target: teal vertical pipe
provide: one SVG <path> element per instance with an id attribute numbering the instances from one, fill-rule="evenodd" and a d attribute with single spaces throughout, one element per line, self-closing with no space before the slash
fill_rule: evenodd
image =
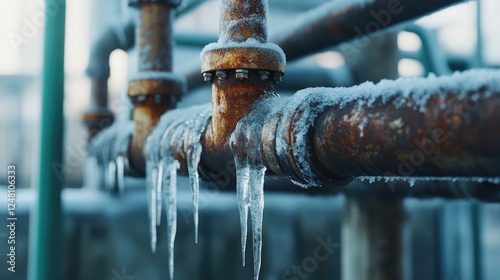
<path id="1" fill-rule="evenodd" d="M 483 261 L 482 239 L 483 235 L 482 224 L 482 212 L 481 203 L 474 201 L 471 205 L 472 228 L 473 230 L 473 243 L 474 253 L 473 251 L 474 259 L 474 280 L 483 280 L 483 271 L 482 267 Z"/>
<path id="2" fill-rule="evenodd" d="M 33 213 L 35 220 L 34 245 L 31 249 L 33 254 L 30 265 L 30 279 L 37 280 L 56 280 L 61 279 L 62 273 L 61 266 L 61 242 L 62 238 L 61 207 L 61 192 L 62 180 L 60 167 L 63 161 L 63 125 L 64 71 L 65 12 L 65 0 L 46 0 L 46 10 L 44 48 L 42 98 L 41 136 L 39 170 L 38 176 L 38 199 L 37 210 Z"/>

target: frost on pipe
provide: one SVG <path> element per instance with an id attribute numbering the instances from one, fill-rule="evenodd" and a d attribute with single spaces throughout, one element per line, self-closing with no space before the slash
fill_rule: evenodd
<path id="1" fill-rule="evenodd" d="M 195 241 L 197 241 L 198 211 L 198 197 L 199 185 L 198 164 L 200 160 L 201 148 L 200 139 L 204 131 L 211 113 L 211 104 L 170 111 L 163 115 L 148 138 L 146 146 L 146 180 L 148 196 L 149 221 L 151 236 L 151 246 L 153 253 L 156 249 L 157 235 L 157 228 L 160 224 L 162 204 L 165 208 L 167 225 L 168 263 L 171 280 L 174 272 L 174 245 L 177 223 L 176 197 L 177 187 L 177 170 L 181 167 L 175 157 L 173 147 L 183 147 L 187 138 L 187 161 L 193 200 L 193 204 L 195 224 Z"/>
<path id="2" fill-rule="evenodd" d="M 361 176 L 357 178 L 363 181 L 367 181 L 371 184 L 373 183 L 382 181 L 386 183 L 391 182 L 399 181 L 403 181 L 408 182 L 409 186 L 413 187 L 417 181 L 441 181 L 458 182 L 462 181 L 463 182 L 486 183 L 496 184 L 500 184 L 500 177 L 405 177 L 383 176 Z"/>
<path id="3" fill-rule="evenodd" d="M 270 98 L 275 94 L 268 94 L 255 102 L 251 110 L 238 123 L 234 132 L 231 136 L 231 147 L 233 151 L 237 178 L 237 195 L 241 226 L 241 242 L 243 267 L 245 264 L 245 255 L 247 236 L 248 213 L 250 208 L 253 242 L 254 268 L 254 279 L 258 279 L 261 265 L 262 239 L 262 228 L 264 201 L 264 176 L 267 169 L 263 163 L 261 147 L 262 147 L 261 138 L 255 136 L 261 134 L 266 117 L 273 109 L 273 103 Z"/>
<path id="4" fill-rule="evenodd" d="M 125 121 L 115 123 L 98 134 L 91 140 L 86 161 L 85 172 L 85 179 L 93 181 L 85 183 L 88 185 L 98 186 L 109 191 L 124 192 L 124 175 L 128 169 L 128 149 L 131 139 L 133 128 L 133 122 Z"/>
<path id="5" fill-rule="evenodd" d="M 458 180 L 460 176 L 476 181 L 498 182 L 498 174 L 492 166 L 484 165 L 488 162 L 496 162 L 495 157 L 499 151 L 493 142 L 499 131 L 494 127 L 500 90 L 500 72 L 492 70 L 473 70 L 449 76 L 399 79 L 395 81 L 385 80 L 375 84 L 369 82 L 349 88 L 313 88 L 299 91 L 288 101 L 283 113 L 285 122 L 278 125 L 276 141 L 276 148 L 278 155 L 287 153 L 290 145 L 293 159 L 305 181 L 304 186 L 317 185 L 317 173 L 311 163 L 320 163 L 324 174 L 336 174 L 370 180 L 390 180 L 402 177 L 415 176 L 406 179 L 412 184 L 414 180 L 429 180 L 435 177 Z M 412 174 L 403 173 L 399 171 L 402 161 L 421 149 L 421 142 L 440 130 L 448 141 L 434 143 L 435 151 L 429 155 L 424 155 L 417 165 L 412 169 Z M 478 139 L 483 135 L 491 134 L 491 138 Z M 291 134 L 287 126 L 292 126 Z M 293 141 L 285 141 L 289 137 Z"/>

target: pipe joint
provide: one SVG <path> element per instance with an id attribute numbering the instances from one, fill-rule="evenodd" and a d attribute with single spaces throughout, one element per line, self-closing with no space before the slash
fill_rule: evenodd
<path id="1" fill-rule="evenodd" d="M 279 75 L 283 75 L 286 63 L 285 56 L 279 47 L 270 43 L 257 43 L 253 44 L 245 42 L 234 46 L 228 45 L 220 45 L 217 43 L 208 45 L 201 54 L 202 66 L 202 73 L 220 70 L 238 69 L 261 70 L 282 73 Z"/>
<path id="2" fill-rule="evenodd" d="M 129 84 L 128 95 L 133 104 L 144 102 L 146 99 L 151 98 L 158 104 L 163 104 L 167 103 L 171 104 L 175 104 L 186 91 L 186 84 L 183 77 L 169 72 L 140 72 L 136 76 L 132 78 Z"/>

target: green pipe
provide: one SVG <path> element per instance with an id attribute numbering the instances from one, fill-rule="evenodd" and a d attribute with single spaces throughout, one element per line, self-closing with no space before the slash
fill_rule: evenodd
<path id="1" fill-rule="evenodd" d="M 65 18 L 65 0 L 46 0 L 46 9 L 43 72 L 40 158 L 38 174 L 38 201 L 36 210 L 33 214 L 35 227 L 31 261 L 29 265 L 29 274 L 31 280 L 57 280 L 62 278 L 61 260 L 62 248 L 61 198 L 63 150 L 63 134 L 64 64 Z"/>

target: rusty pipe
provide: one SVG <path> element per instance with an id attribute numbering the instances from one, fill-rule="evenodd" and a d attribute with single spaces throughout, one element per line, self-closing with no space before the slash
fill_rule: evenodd
<path id="1" fill-rule="evenodd" d="M 209 133 L 210 141 L 206 142 L 213 149 L 224 148 L 224 154 L 230 153 L 228 144 L 231 133 L 235 130 L 237 123 L 245 114 L 256 100 L 268 92 L 273 92 L 275 84 L 280 80 L 284 72 L 285 62 L 284 55 L 278 47 L 267 42 L 267 3 L 263 0 L 226 0 L 220 7 L 219 38 L 218 43 L 209 44 L 202 52 L 202 71 L 205 81 L 212 83 L 212 103 L 213 113 Z M 212 166 L 213 171 L 221 166 Z"/>
<path id="2" fill-rule="evenodd" d="M 128 94 L 134 106 L 133 112 L 134 130 L 129 153 L 132 168 L 140 174 L 144 174 L 145 170 L 144 149 L 145 141 L 162 114 L 168 110 L 175 108 L 178 100 L 185 91 L 185 81 L 172 73 L 173 26 L 174 9 L 181 3 L 176 0 L 164 0 L 160 1 L 146 0 L 132 0 L 128 3 L 139 10 L 139 17 L 137 26 L 136 44 L 138 48 L 138 73 L 130 80 Z"/>
<path id="3" fill-rule="evenodd" d="M 349 88 L 324 88 L 306 89 L 289 98 L 271 98 L 250 110 L 263 110 L 254 115 L 264 119 L 263 131 L 254 137 L 262 141 L 261 154 L 267 169 L 276 175 L 287 176 L 306 185 L 329 185 L 344 184 L 358 176 L 423 177 L 453 178 L 451 176 L 499 178 L 500 174 L 496 167 L 500 165 L 500 130 L 497 125 L 500 118 L 500 72 L 492 70 L 473 70 L 451 76 L 405 79 L 393 81 L 383 81 L 376 85 L 369 83 Z M 227 142 L 219 146 L 214 143 L 213 126 L 209 123 L 201 140 L 202 148 L 201 169 L 215 171 L 224 169 L 228 161 L 232 161 L 234 156 Z M 178 155 L 187 153 L 185 149 L 177 147 L 174 152 L 184 169 L 187 163 Z"/>

